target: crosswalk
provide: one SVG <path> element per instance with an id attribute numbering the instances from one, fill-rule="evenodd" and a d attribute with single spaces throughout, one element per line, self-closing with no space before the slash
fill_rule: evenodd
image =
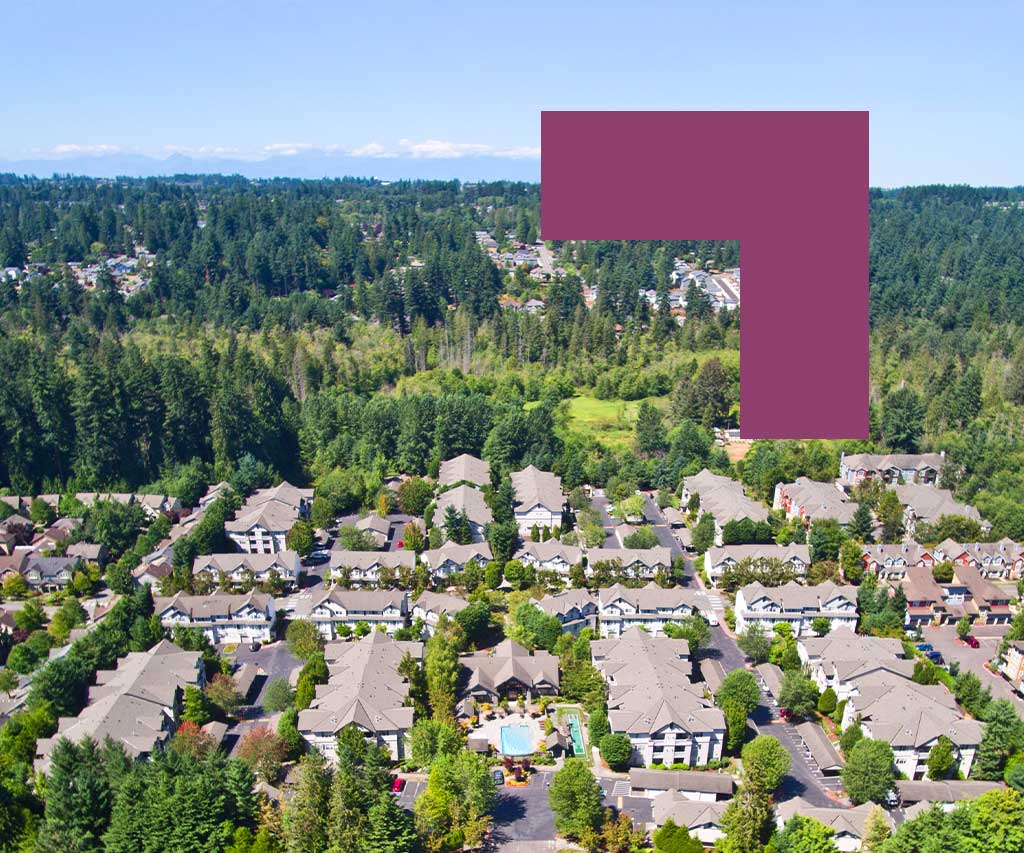
<path id="1" fill-rule="evenodd" d="M 705 594 L 711 605 L 713 610 L 724 613 L 726 608 L 723 600 L 720 594 L 710 588 L 706 590 Z"/>

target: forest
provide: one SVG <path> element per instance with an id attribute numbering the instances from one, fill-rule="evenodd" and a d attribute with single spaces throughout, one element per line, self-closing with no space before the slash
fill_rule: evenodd
<path id="1" fill-rule="evenodd" d="M 759 470 L 745 472 L 714 445 L 712 429 L 739 424 L 739 311 L 714 313 L 695 291 L 682 326 L 639 294 L 650 288 L 662 305 L 677 257 L 717 270 L 739 264 L 740 246 L 732 241 L 550 243 L 561 273 L 539 282 L 520 269 L 498 269 L 473 236 L 485 230 L 505 246 L 539 237 L 539 187 L 510 183 L 248 180 L 226 177 L 101 181 L 67 177 L 42 180 L 0 176 L 0 268 L 20 268 L 22 275 L 0 280 L 0 366 L 8 380 L 0 390 L 0 487 L 16 493 L 151 489 L 181 496 L 199 479 L 232 478 L 245 465 L 314 486 L 328 477 L 348 483 L 346 507 L 371 506 L 385 476 L 397 472 L 429 475 L 445 457 L 471 451 L 508 466 L 531 463 L 556 471 L 569 485 L 677 487 L 682 476 L 705 466 L 738 474 L 769 494 L 773 483 L 834 464 L 841 449 L 947 450 L 947 484 L 989 516 L 1000 533 L 1024 536 L 1022 419 L 1024 354 L 1015 334 L 1024 321 L 1024 210 L 1021 190 L 926 187 L 871 192 L 872 435 L 869 442 L 771 443 L 752 456 Z M 126 297 L 103 261 L 144 254 L 147 283 Z M 507 306 L 507 299 L 541 298 L 547 309 L 534 315 Z M 99 264 L 94 286 L 82 288 L 75 271 Z M 800 385 L 779 368 L 779 398 Z M 597 412 L 619 422 L 602 429 Z M 583 286 L 598 289 L 588 308 Z"/>

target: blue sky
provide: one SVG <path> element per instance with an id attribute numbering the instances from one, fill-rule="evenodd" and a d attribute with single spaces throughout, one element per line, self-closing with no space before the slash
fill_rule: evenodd
<path id="1" fill-rule="evenodd" d="M 39 3 L 9 0 L 0 6 L 0 30 L 6 35 L 0 55 L 0 159 L 12 160 L 109 151 L 165 156 L 172 152 L 249 158 L 314 149 L 427 157 L 488 154 L 500 157 L 537 157 L 541 109 L 867 109 L 871 111 L 871 181 L 884 186 L 931 182 L 1024 184 L 1024 112 L 1021 108 L 1023 3 L 872 2 L 612 2 L 324 2 L 317 0 L 178 0 L 168 3 L 62 0 Z"/>

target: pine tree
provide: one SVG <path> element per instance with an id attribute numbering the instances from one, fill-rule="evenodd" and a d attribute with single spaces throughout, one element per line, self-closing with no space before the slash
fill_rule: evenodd
<path id="1" fill-rule="evenodd" d="M 361 849 L 366 853 L 412 853 L 417 847 L 417 838 L 412 818 L 398 806 L 396 799 L 387 793 L 383 793 L 369 811 L 367 825 L 362 837 Z"/>
<path id="2" fill-rule="evenodd" d="M 328 821 L 331 785 L 331 773 L 320 753 L 314 750 L 303 757 L 299 765 L 299 776 L 294 795 L 283 816 L 283 832 L 287 853 L 309 853 L 313 851 L 324 851 L 328 849 Z"/>

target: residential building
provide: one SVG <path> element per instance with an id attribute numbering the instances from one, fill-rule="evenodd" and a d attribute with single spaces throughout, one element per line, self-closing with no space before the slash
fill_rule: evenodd
<path id="1" fill-rule="evenodd" d="M 246 553 L 276 553 L 287 549 L 285 539 L 294 522 L 302 518 L 307 518 L 313 495 L 313 489 L 300 489 L 283 480 L 277 487 L 255 491 L 246 501 L 236 514 L 235 519 L 225 522 L 225 529 L 228 536 L 240 550 Z"/>
<path id="2" fill-rule="evenodd" d="M 630 768 L 629 773 L 631 796 L 652 799 L 671 791 L 692 802 L 713 802 L 730 799 L 735 792 L 736 782 L 734 777 L 726 773 L 718 773 L 703 771 L 680 771 L 638 768 Z"/>
<path id="3" fill-rule="evenodd" d="M 342 578 L 348 583 L 359 586 L 367 584 L 375 585 L 381 582 L 382 569 L 386 577 L 389 572 L 396 577 L 403 569 L 411 572 L 415 567 L 416 557 L 414 552 L 405 550 L 389 551 L 365 551 L 331 550 L 328 566 L 333 578 Z"/>
<path id="4" fill-rule="evenodd" d="M 452 595 L 424 590 L 413 603 L 411 616 L 414 621 L 418 619 L 423 621 L 425 634 L 429 637 L 434 634 L 437 624 L 442 614 L 452 618 L 459 612 L 469 605 L 465 599 Z"/>
<path id="5" fill-rule="evenodd" d="M 652 803 L 652 820 L 659 827 L 671 819 L 676 826 L 685 827 L 693 838 L 697 839 L 707 848 L 713 848 L 725 835 L 723 817 L 727 806 L 727 802 L 717 802 L 692 800 L 679 791 L 670 790 L 656 796 Z"/>
<path id="6" fill-rule="evenodd" d="M 886 483 L 914 483 L 933 486 L 938 483 L 945 463 L 945 452 L 924 454 L 841 454 L 839 469 L 839 480 L 845 487 L 851 487 L 869 479 L 879 479 Z"/>
<path id="7" fill-rule="evenodd" d="M 866 571 L 875 574 L 882 579 L 901 579 L 905 577 L 909 567 L 930 567 L 942 560 L 936 557 L 935 550 L 911 541 L 906 541 L 901 543 L 891 544 L 866 544 L 861 546 L 862 557 Z"/>
<path id="8" fill-rule="evenodd" d="M 562 511 L 565 500 L 562 490 L 560 477 L 549 472 L 542 471 L 531 465 L 522 470 L 510 473 L 515 500 L 514 513 L 520 535 L 525 538 L 529 536 L 532 528 L 551 529 L 561 524 Z"/>
<path id="9" fill-rule="evenodd" d="M 668 571 L 672 565 L 672 556 L 669 548 L 661 546 L 643 549 L 619 548 L 590 548 L 586 553 L 588 565 L 591 569 L 600 562 L 616 562 L 621 565 L 623 571 L 630 576 L 639 579 L 653 579 L 658 573 Z"/>
<path id="10" fill-rule="evenodd" d="M 570 568 L 581 563 L 583 556 L 582 550 L 578 547 L 563 544 L 556 539 L 550 539 L 540 542 L 532 542 L 528 541 L 514 554 L 514 558 L 526 565 L 532 565 L 537 571 L 553 571 L 564 577 L 568 577 Z"/>
<path id="11" fill-rule="evenodd" d="M 338 631 L 344 624 L 351 632 L 361 621 L 372 627 L 383 625 L 388 635 L 405 626 L 408 614 L 408 594 L 402 591 L 388 590 L 349 590 L 335 585 L 314 596 L 301 611 L 296 607 L 295 618 L 307 618 L 315 624 L 326 639 L 333 640 L 339 636 Z"/>
<path id="12" fill-rule="evenodd" d="M 467 563 L 474 561 L 482 568 L 493 559 L 490 547 L 486 542 L 477 544 L 459 545 L 452 542 L 448 542 L 437 549 L 431 549 L 423 552 L 420 556 L 421 561 L 429 568 L 432 576 L 436 578 L 447 578 L 453 573 L 463 571 Z"/>
<path id="13" fill-rule="evenodd" d="M 969 565 L 978 569 L 983 578 L 1001 580 L 1018 579 L 1024 566 L 1024 547 L 1006 537 L 995 542 L 958 543 L 948 538 L 935 547 L 934 551 L 939 561 L 948 561 L 960 565 Z"/>
<path id="14" fill-rule="evenodd" d="M 154 610 L 164 627 L 172 630 L 176 627 L 195 628 L 202 630 L 213 644 L 234 643 L 268 642 L 273 639 L 272 631 L 275 620 L 275 607 L 273 599 L 268 595 L 254 591 L 243 594 L 217 593 L 203 596 L 178 593 L 170 598 L 154 598 Z"/>
<path id="15" fill-rule="evenodd" d="M 907 568 L 905 576 L 900 584 L 907 601 L 906 624 L 910 627 L 931 624 L 952 623 L 967 615 L 980 624 L 1004 624 L 1011 621 L 1010 594 L 982 576 L 978 568 L 972 565 L 954 565 L 953 576 L 949 581 L 937 581 L 931 568 L 924 566 L 912 566 Z"/>
<path id="16" fill-rule="evenodd" d="M 857 622 L 857 589 L 852 585 L 841 586 L 830 582 L 808 587 L 792 581 L 778 587 L 766 587 L 758 583 L 749 584 L 737 590 L 735 603 L 736 633 L 743 633 L 749 625 L 759 622 L 770 636 L 776 624 L 789 623 L 796 638 L 811 632 L 813 620 L 817 618 L 827 618 L 830 624 L 830 631 L 843 626 L 855 630 Z"/>
<path id="17" fill-rule="evenodd" d="M 963 802 L 974 799 L 989 791 L 1003 788 L 1003 783 L 999 781 L 965 780 L 901 780 L 896 781 L 895 785 L 902 807 L 923 805 L 926 809 L 938 804 L 945 811 L 951 810 Z M 905 813 L 908 819 L 915 816 L 907 809 Z"/>
<path id="18" fill-rule="evenodd" d="M 577 634 L 585 628 L 597 629 L 598 604 L 590 592 L 583 589 L 568 589 L 558 593 L 545 595 L 541 600 L 532 600 L 534 604 L 549 615 L 555 616 L 562 625 L 563 632 Z"/>
<path id="19" fill-rule="evenodd" d="M 803 577 L 810 562 L 809 547 L 805 544 L 792 544 L 784 546 L 772 544 L 745 544 L 741 545 L 715 546 L 708 549 L 704 558 L 704 569 L 713 586 L 717 586 L 724 573 L 744 560 L 760 561 L 765 560 L 778 560 L 799 577 Z"/>
<path id="20" fill-rule="evenodd" d="M 102 745 L 108 737 L 125 749 L 132 758 L 144 758 L 169 739 L 178 726 L 185 686 L 201 687 L 205 684 L 201 652 L 187 652 L 165 639 L 148 651 L 130 653 L 118 660 L 114 670 L 97 670 L 95 684 L 88 689 L 87 704 L 77 717 L 60 717 L 55 735 L 37 740 L 35 770 L 44 773 L 48 772 L 50 755 L 54 746 L 62 737 L 78 743 L 88 737 Z"/>
<path id="21" fill-rule="evenodd" d="M 87 562 L 95 563 L 101 566 L 105 565 L 108 557 L 108 550 L 106 546 L 102 544 L 83 542 L 76 542 L 68 545 L 65 553 L 67 557 Z"/>
<path id="22" fill-rule="evenodd" d="M 337 760 L 337 735 L 350 724 L 358 727 L 368 741 L 387 749 L 393 761 L 401 761 L 407 757 L 407 734 L 413 723 L 413 708 L 407 704 L 409 681 L 399 671 L 400 662 L 408 654 L 418 661 L 422 660 L 423 644 L 419 642 L 398 642 L 377 631 L 373 631 L 356 643 L 329 643 L 324 653 L 328 666 L 328 682 L 318 686 L 310 707 L 299 712 L 297 728 L 307 743 L 331 761 Z"/>
<path id="23" fill-rule="evenodd" d="M 591 644 L 592 661 L 609 685 L 608 713 L 611 732 L 627 734 L 634 748 L 630 764 L 647 766 L 658 764 L 669 766 L 676 763 L 700 766 L 721 758 L 725 729 L 724 715 L 705 694 L 703 683 L 692 681 L 693 669 L 687 641 L 655 637 L 635 626 L 616 639 L 595 640 Z"/>
<path id="24" fill-rule="evenodd" d="M 774 490 L 773 509 L 785 511 L 787 519 L 799 519 L 808 526 L 821 519 L 834 519 L 844 527 L 852 521 L 857 509 L 857 504 L 849 500 L 846 494 L 832 483 L 815 481 L 805 477 L 798 477 L 794 483 L 778 483 Z"/>
<path id="25" fill-rule="evenodd" d="M 953 497 L 951 491 L 915 483 L 890 486 L 904 506 L 903 524 L 908 536 L 914 536 L 918 524 L 935 524 L 944 516 L 960 516 L 978 522 L 983 532 L 991 530 L 991 524 L 982 518 L 979 512 L 975 507 L 957 502 Z"/>
<path id="26" fill-rule="evenodd" d="M 489 463 L 470 454 L 462 454 L 454 458 L 443 461 L 440 466 L 438 477 L 438 488 L 447 488 L 464 483 L 480 488 L 490 485 L 490 467 Z"/>
<path id="27" fill-rule="evenodd" d="M 483 493 L 475 487 L 463 484 L 443 492 L 437 497 L 431 523 L 435 527 L 445 530 L 447 507 L 452 507 L 467 517 L 474 541 L 479 542 L 483 540 L 485 527 L 493 521 L 492 513 L 484 498 Z"/>
<path id="28" fill-rule="evenodd" d="M 999 670 L 1012 684 L 1017 691 L 1024 694 L 1024 641 L 1010 641 L 999 665 Z"/>
<path id="29" fill-rule="evenodd" d="M 286 585 L 293 585 L 297 583 L 302 569 L 298 552 L 286 550 L 272 554 L 262 554 L 226 553 L 202 555 L 195 558 L 192 569 L 193 576 L 204 575 L 216 584 L 223 574 L 232 584 L 265 583 L 276 577 Z"/>
<path id="30" fill-rule="evenodd" d="M 832 842 L 841 853 L 850 853 L 861 849 L 868 817 L 874 809 L 874 804 L 869 802 L 852 808 L 815 806 L 803 797 L 795 797 L 777 804 L 775 812 L 776 825 L 780 830 L 795 814 L 815 820 L 832 830 Z M 885 812 L 885 818 L 891 829 L 895 829 L 895 823 L 889 814 Z"/>
<path id="31" fill-rule="evenodd" d="M 682 493 L 682 506 L 688 506 L 691 499 L 696 496 L 699 504 L 698 515 L 710 514 L 715 522 L 715 544 L 719 545 L 723 543 L 722 535 L 725 525 L 733 521 L 741 521 L 747 519 L 754 522 L 765 522 L 770 514 L 765 506 L 745 495 L 742 484 L 722 475 L 714 474 L 706 468 L 697 474 L 689 477 L 684 477 Z"/>
<path id="32" fill-rule="evenodd" d="M 663 635 L 665 624 L 696 614 L 703 616 L 713 624 L 717 624 L 711 603 L 707 596 L 696 590 L 682 587 L 664 588 L 652 582 L 641 588 L 629 588 L 620 584 L 598 590 L 598 604 L 601 637 L 618 637 L 635 627 L 641 627 L 652 636 Z"/>
<path id="33" fill-rule="evenodd" d="M 46 557 L 30 555 L 24 564 L 22 574 L 28 586 L 34 590 L 46 592 L 59 590 L 67 587 L 71 582 L 75 573 L 81 565 L 81 559 L 73 557 Z"/>
<path id="34" fill-rule="evenodd" d="M 464 670 L 462 694 L 480 702 L 496 703 L 502 698 L 516 698 L 520 696 L 532 698 L 542 695 L 557 695 L 560 682 L 558 657 L 543 650 L 529 651 L 514 641 L 506 639 L 489 652 L 479 652 L 462 656 L 460 662 Z"/>
<path id="35" fill-rule="evenodd" d="M 388 519 L 380 516 L 375 513 L 371 513 L 355 522 L 354 526 L 360 531 L 370 536 L 373 540 L 378 548 L 382 548 L 387 545 L 390 537 L 391 523 Z"/>

